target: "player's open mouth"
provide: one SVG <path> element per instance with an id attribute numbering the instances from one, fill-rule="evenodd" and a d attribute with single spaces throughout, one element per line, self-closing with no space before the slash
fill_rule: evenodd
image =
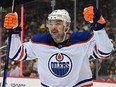
<path id="1" fill-rule="evenodd" d="M 58 33 L 58 31 L 52 31 L 52 34 L 54 34 Z"/>

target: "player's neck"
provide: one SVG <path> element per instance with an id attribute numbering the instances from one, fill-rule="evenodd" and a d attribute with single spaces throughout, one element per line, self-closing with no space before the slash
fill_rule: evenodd
<path id="1" fill-rule="evenodd" d="M 63 37 L 65 38 L 59 39 L 57 39 L 53 38 L 54 42 L 58 44 L 59 43 L 61 43 L 67 40 L 68 38 L 69 40 L 69 34 L 67 34 Z"/>

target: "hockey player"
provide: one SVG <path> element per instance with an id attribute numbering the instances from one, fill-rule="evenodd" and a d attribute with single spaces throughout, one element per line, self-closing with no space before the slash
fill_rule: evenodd
<path id="1" fill-rule="evenodd" d="M 104 19 L 100 13 L 95 7 L 91 6 L 85 8 L 83 13 L 84 15 L 85 20 L 90 22 L 91 24 L 91 29 L 93 30 L 93 34 L 91 34 L 87 32 L 81 32 L 67 33 L 70 28 L 71 19 L 68 12 L 66 10 L 62 9 L 55 10 L 48 15 L 48 22 L 49 34 L 38 34 L 32 37 L 30 41 L 23 44 L 21 44 L 19 35 L 20 31 L 21 30 L 19 26 L 17 14 L 15 13 L 9 13 L 5 16 L 4 27 L 12 33 L 12 37 L 10 49 L 10 55 L 9 57 L 14 60 L 20 60 L 18 61 L 27 60 L 31 60 L 35 58 L 39 58 L 38 67 L 40 78 L 41 83 L 42 87 L 91 87 L 93 84 L 92 79 L 92 75 L 90 67 L 89 60 L 90 55 L 97 59 L 102 58 L 106 58 L 104 57 L 109 56 L 113 49 L 113 46 L 106 33 L 104 28 L 106 23 Z"/>

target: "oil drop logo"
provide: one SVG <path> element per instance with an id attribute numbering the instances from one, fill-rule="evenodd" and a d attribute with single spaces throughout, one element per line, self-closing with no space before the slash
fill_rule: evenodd
<path id="1" fill-rule="evenodd" d="M 67 76 L 70 72 L 72 68 L 72 62 L 70 58 L 70 57 L 65 54 L 61 53 L 55 53 L 57 54 L 53 54 L 50 58 L 48 63 L 48 67 L 51 73 L 57 77 L 61 77 L 59 78 Z"/>

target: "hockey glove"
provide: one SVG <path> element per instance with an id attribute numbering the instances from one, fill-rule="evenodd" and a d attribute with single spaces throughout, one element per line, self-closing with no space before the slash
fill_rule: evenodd
<path id="1" fill-rule="evenodd" d="M 102 16 L 98 9 L 92 6 L 88 6 L 90 7 L 85 8 L 83 13 L 84 17 L 85 20 L 90 22 L 91 24 L 91 29 L 96 31 L 99 30 L 103 29 L 105 27 L 106 23 L 106 22 Z"/>
<path id="2" fill-rule="evenodd" d="M 8 13 L 5 17 L 4 23 L 4 27 L 13 34 L 17 34 L 20 33 L 21 29 L 19 26 L 19 20 L 18 15 L 15 11 L 15 13 Z"/>

